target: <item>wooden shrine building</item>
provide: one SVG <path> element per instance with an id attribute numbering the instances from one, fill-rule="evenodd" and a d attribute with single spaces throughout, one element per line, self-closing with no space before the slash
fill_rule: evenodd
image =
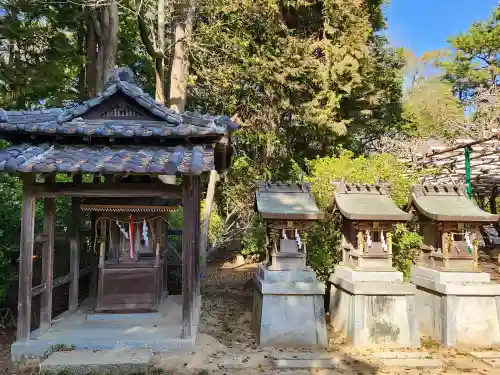
<path id="1" fill-rule="evenodd" d="M 413 186 L 408 205 L 409 209 L 415 213 L 418 219 L 423 242 L 420 265 L 438 270 L 469 271 L 478 271 L 478 248 L 481 226 L 498 222 L 500 215 L 491 214 L 480 209 L 473 201 L 468 198 L 464 185 L 451 185 L 426 184 Z"/>
<path id="2" fill-rule="evenodd" d="M 390 197 L 390 186 L 386 184 L 349 184 L 342 181 L 335 184 L 334 205 L 340 213 L 342 218 L 342 262 L 357 270 L 370 269 L 392 269 L 392 238 L 394 227 L 397 223 L 409 221 L 412 216 L 400 209 Z"/>
<path id="3" fill-rule="evenodd" d="M 0 170 L 21 177 L 23 184 L 23 195 L 20 252 L 17 339 L 12 348 L 12 359 L 38 355 L 44 348 L 39 345 L 72 344 L 92 348 L 86 340 L 93 340 L 95 349 L 122 345 L 114 341 L 113 333 L 96 331 L 89 337 L 90 324 L 83 318 L 80 329 L 57 335 L 52 315 L 52 292 L 56 285 L 69 282 L 69 312 L 76 316 L 83 303 L 79 304 L 79 279 L 82 273 L 91 273 L 94 284 L 94 303 L 86 313 L 155 313 L 165 295 L 166 249 L 166 229 L 165 214 L 181 205 L 183 209 L 182 275 L 182 295 L 178 323 L 180 340 L 194 337 L 200 309 L 200 266 L 199 247 L 200 225 L 200 175 L 215 169 L 220 172 L 229 169 L 232 153 L 231 134 L 237 127 L 227 116 L 204 116 L 188 112 L 179 114 L 157 102 L 136 85 L 132 72 L 127 68 L 119 68 L 114 72 L 100 95 L 76 106 L 66 108 L 31 111 L 0 111 L 0 137 L 12 145 L 0 152 Z M 71 196 L 72 218 L 69 228 L 70 273 L 59 280 L 53 278 L 56 206 L 55 198 Z M 32 285 L 32 263 L 34 243 L 35 201 L 42 198 L 44 205 L 42 272 L 42 285 Z M 79 264 L 82 236 L 79 232 L 83 212 L 91 212 L 96 254 L 91 269 L 81 270 Z M 34 340 L 31 323 L 31 301 L 35 295 L 41 295 L 40 327 Z M 126 345 L 144 345 L 138 339 L 155 340 L 151 331 L 141 331 L 139 326 L 133 336 L 115 338 Z M 173 183 L 165 183 L 165 176 L 173 176 Z M 66 177 L 69 182 L 59 182 L 58 174 Z M 164 337 L 169 332 L 160 331 L 157 337 Z M 72 329 L 68 322 L 63 329 Z M 163 323 L 160 319 L 153 327 Z"/>

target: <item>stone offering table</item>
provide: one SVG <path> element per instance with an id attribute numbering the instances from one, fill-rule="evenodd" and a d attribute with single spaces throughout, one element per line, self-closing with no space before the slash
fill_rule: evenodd
<path id="1" fill-rule="evenodd" d="M 419 333 L 415 315 L 415 287 L 408 283 L 403 282 L 403 275 L 392 267 L 392 232 L 395 224 L 409 220 L 411 216 L 398 208 L 389 196 L 389 186 L 380 184 L 373 185 L 349 184 L 343 182 L 335 184 L 334 205 L 342 217 L 342 247 L 343 261 L 336 269 L 330 280 L 332 284 L 330 298 L 330 323 L 336 331 L 347 335 L 354 345 L 363 347 L 376 346 L 403 347 L 420 347 Z"/>
<path id="2" fill-rule="evenodd" d="M 257 337 L 258 344 L 262 346 L 295 347 L 328 347 L 324 308 L 324 299 L 325 285 L 317 281 L 315 273 L 306 265 L 306 250 L 299 234 L 314 221 L 321 218 L 322 214 L 317 207 L 307 184 L 271 184 L 263 182 L 259 183 L 256 195 L 256 209 L 266 222 L 268 234 L 268 259 L 260 265 L 254 277 L 255 284 L 253 314 L 253 328 Z"/>
<path id="3" fill-rule="evenodd" d="M 493 215 L 483 211 L 469 199 L 463 186 L 445 185 L 417 185 L 413 187 L 408 206 L 416 213 L 424 243 L 419 261 L 412 271 L 412 281 L 417 287 L 417 313 L 421 331 L 425 334 L 447 346 L 466 345 L 492 345 L 500 342 L 499 310 L 500 306 L 500 285 L 491 283 L 489 274 L 481 272 L 478 266 L 478 245 L 481 225 L 492 223 L 499 220 L 499 215 Z"/>

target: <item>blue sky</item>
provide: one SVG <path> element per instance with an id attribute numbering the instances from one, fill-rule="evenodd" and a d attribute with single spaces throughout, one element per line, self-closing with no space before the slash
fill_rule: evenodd
<path id="1" fill-rule="evenodd" d="M 451 36 L 467 30 L 470 25 L 475 21 L 486 19 L 494 7 L 498 4 L 498 0 L 392 0 L 385 12 L 388 25 L 387 34 L 392 45 L 411 49 L 419 57 L 423 52 L 447 47 L 447 39 Z"/>

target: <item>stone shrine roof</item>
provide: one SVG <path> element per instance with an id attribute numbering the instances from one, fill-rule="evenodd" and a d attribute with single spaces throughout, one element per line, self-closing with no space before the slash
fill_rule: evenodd
<path id="1" fill-rule="evenodd" d="M 473 222 L 492 223 L 500 220 L 500 215 L 491 214 L 482 210 L 471 200 L 468 197 L 464 186 L 449 185 L 424 184 L 426 185 L 414 185 L 409 200 L 408 206 L 414 208 L 422 215 L 436 221 L 467 222 Z"/>
<path id="2" fill-rule="evenodd" d="M 389 196 L 389 186 L 386 184 L 348 184 L 343 182 L 335 183 L 334 203 L 344 217 L 351 220 L 370 221 L 410 221 L 411 215 L 400 209 Z"/>
<path id="3" fill-rule="evenodd" d="M 323 214 L 318 208 L 316 204 L 309 185 L 304 183 L 292 184 L 273 184 L 265 182 L 258 182 L 256 194 L 256 211 L 260 213 L 263 219 L 280 220 L 318 220 L 323 218 Z"/>

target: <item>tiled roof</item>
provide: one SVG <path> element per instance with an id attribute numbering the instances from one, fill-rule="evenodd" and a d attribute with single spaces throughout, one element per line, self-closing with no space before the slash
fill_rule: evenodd
<path id="1" fill-rule="evenodd" d="M 134 173 L 165 174 L 170 175 L 179 172 L 186 174 L 199 174 L 215 169 L 214 160 L 214 149 L 202 146 L 187 147 L 179 146 L 172 148 L 130 146 L 122 147 L 92 146 L 71 146 L 44 144 L 39 145 L 23 144 L 23 145 L 10 147 L 0 153 L 0 170 L 8 172 L 43 172 L 100 173 Z"/>
<path id="2" fill-rule="evenodd" d="M 334 203 L 344 217 L 351 220 L 388 221 L 408 221 L 412 216 L 400 209 L 389 196 L 389 186 L 382 184 L 349 184 L 341 182 L 335 184 Z"/>
<path id="3" fill-rule="evenodd" d="M 468 222 L 478 222 L 489 223 L 498 222 L 500 215 L 491 214 L 482 210 L 471 200 L 467 196 L 464 186 L 424 184 L 426 185 L 414 185 L 410 196 L 409 203 L 410 207 L 414 206 L 419 213 L 435 221 Z"/>
<path id="4" fill-rule="evenodd" d="M 75 107 L 62 109 L 58 108 L 53 109 L 30 111 L 4 111 L 0 109 L 0 132 L 11 133 L 50 135 L 50 134 L 91 136 L 96 137 L 187 137 L 220 136 L 236 131 L 237 125 L 227 116 L 215 116 L 203 115 L 191 112 L 177 113 L 160 103 L 133 83 L 128 72 L 122 76 L 124 69 L 120 68 L 107 83 L 103 93 Z M 90 111 L 117 94 L 123 95 L 153 116 L 151 120 L 124 118 L 107 119 L 106 117 L 91 120 L 82 118 Z"/>
<path id="5" fill-rule="evenodd" d="M 63 123 L 58 123 L 56 120 L 39 122 L 34 115 L 30 120 L 24 118 L 22 121 L 16 122 L 9 121 L 5 123 L 0 122 L 0 131 L 13 132 L 23 132 L 35 134 L 43 134 L 47 135 L 51 134 L 72 135 L 111 137 L 179 137 L 192 136 L 223 135 L 227 133 L 227 127 L 224 125 L 219 125 L 213 120 L 202 120 L 207 122 L 206 126 L 194 125 L 191 121 L 194 117 L 189 117 L 183 114 L 183 122 L 177 125 L 162 122 L 138 120 L 132 122 L 120 120 L 84 120 L 79 118 Z"/>
<path id="6" fill-rule="evenodd" d="M 311 192 L 308 184 L 272 184 L 264 182 L 259 182 L 256 194 L 256 209 L 264 219 L 291 220 L 316 220 L 321 219 L 323 215 L 316 205 L 315 200 Z"/>

